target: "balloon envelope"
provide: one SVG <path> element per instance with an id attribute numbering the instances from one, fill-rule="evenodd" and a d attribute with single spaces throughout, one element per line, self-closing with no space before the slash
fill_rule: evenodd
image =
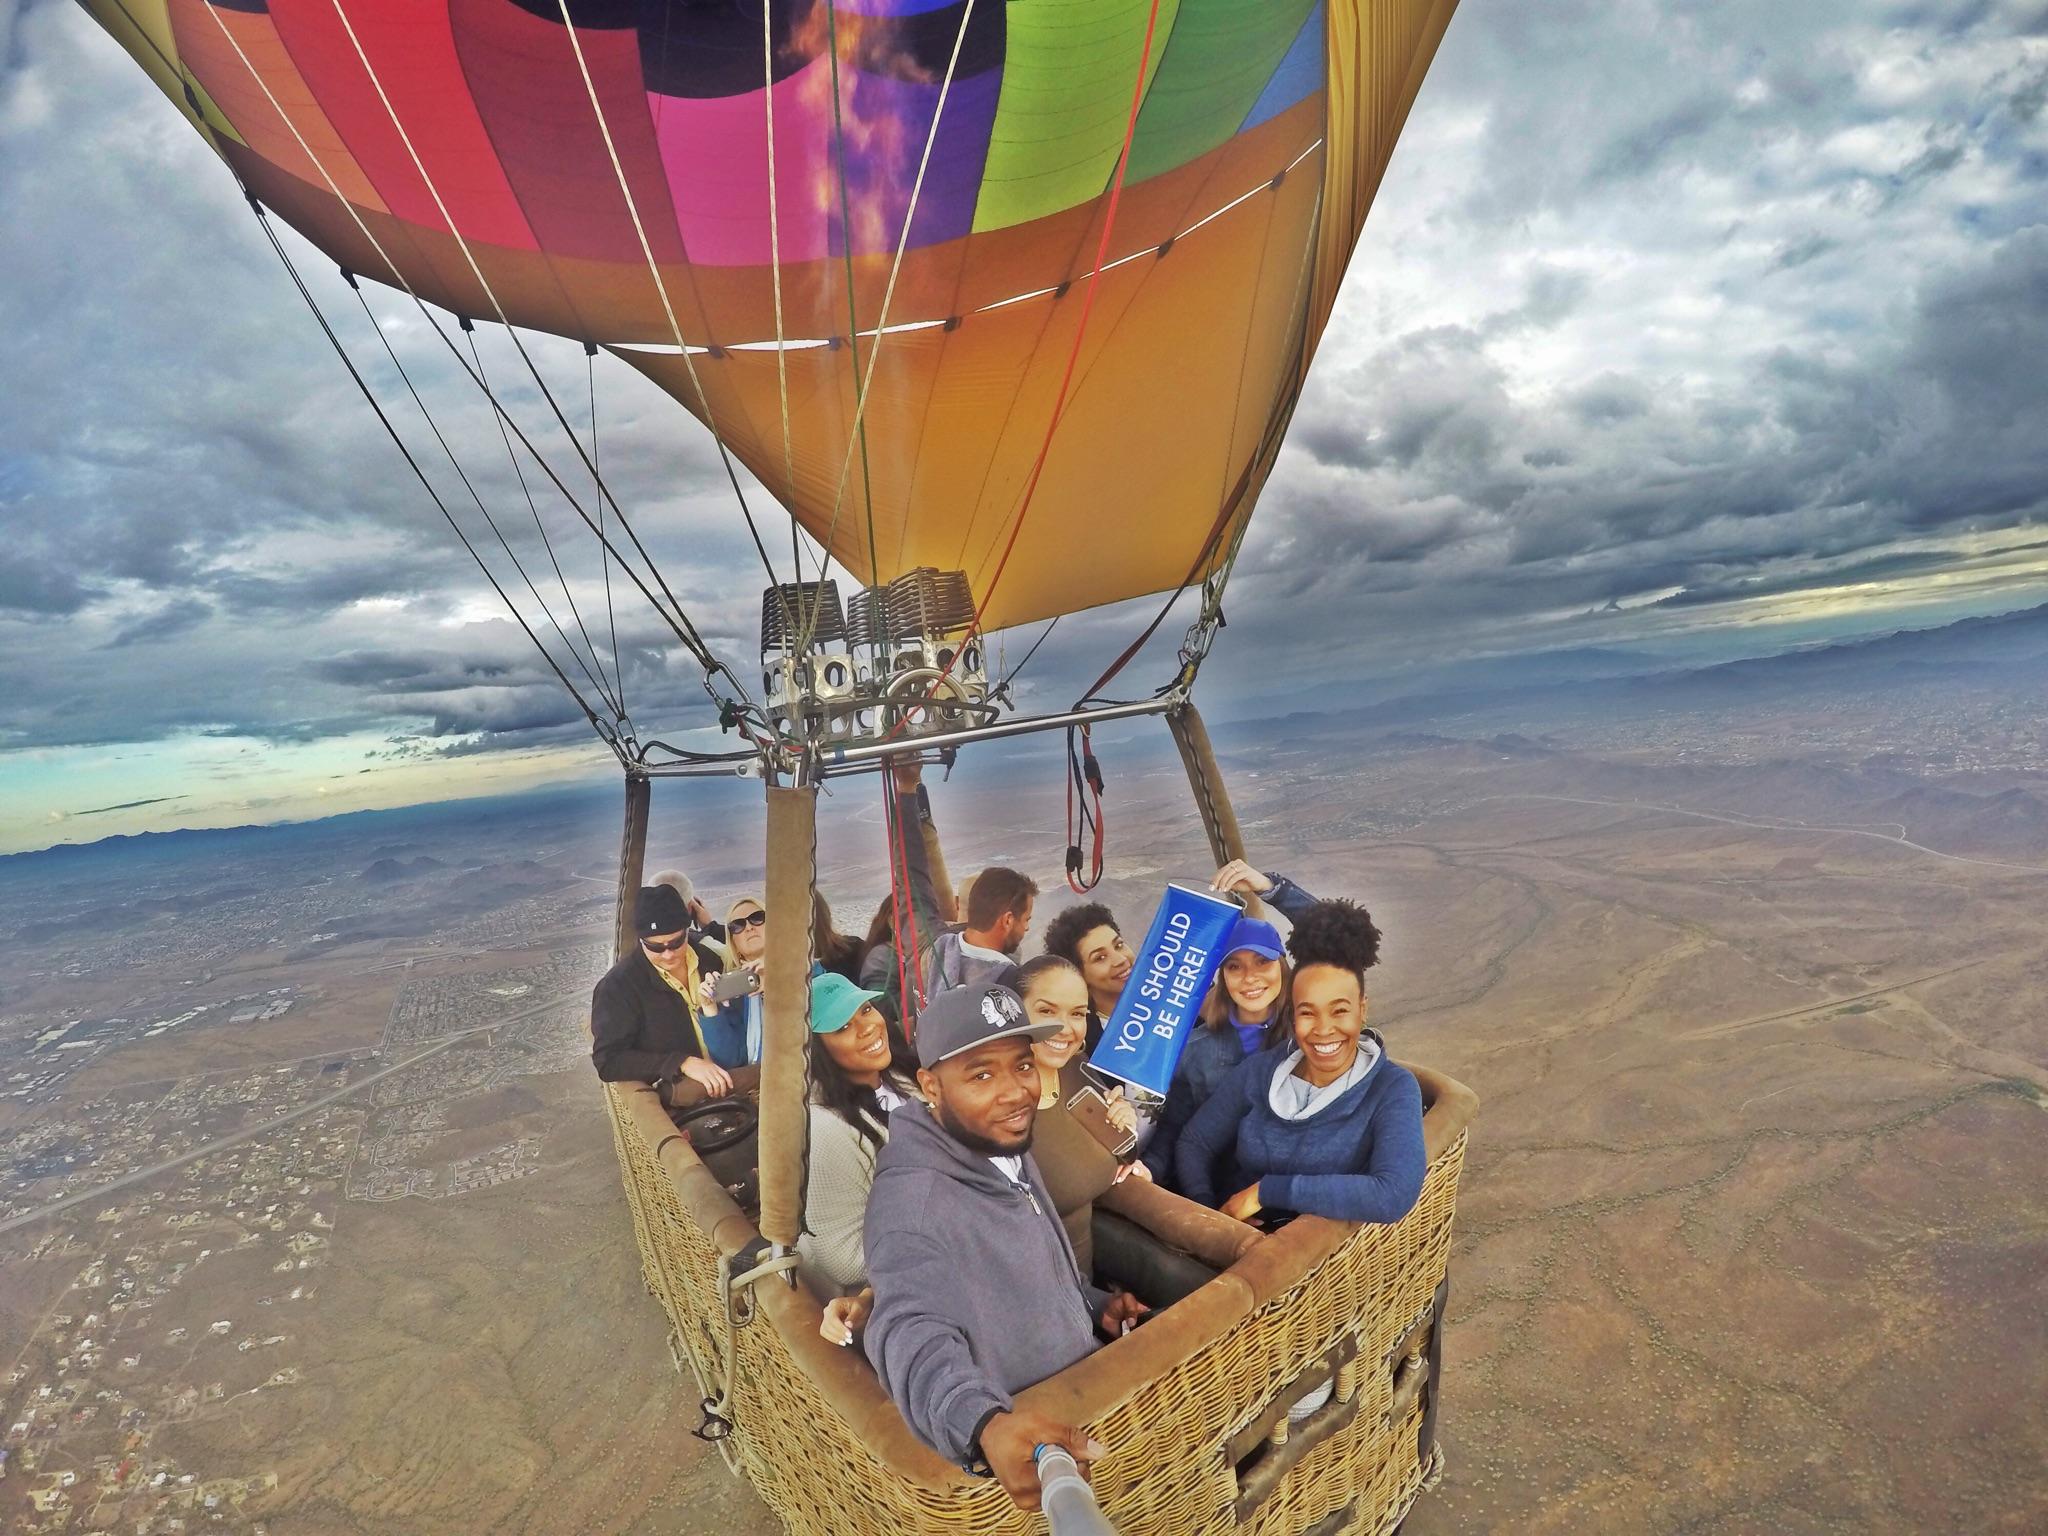
<path id="1" fill-rule="evenodd" d="M 259 198 L 342 265 L 468 316 L 546 330 L 611 347 L 708 423 L 804 526 L 860 577 L 882 581 L 920 564 L 968 571 L 991 628 L 1173 587 L 1212 568 L 1263 484 L 1364 216 L 1455 0 L 839 0 L 424 0 L 84 0 Z M 1102 244 L 1135 90 L 1141 92 L 1121 197 Z"/>

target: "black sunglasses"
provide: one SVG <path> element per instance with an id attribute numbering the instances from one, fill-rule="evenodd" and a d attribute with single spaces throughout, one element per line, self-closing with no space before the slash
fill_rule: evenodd
<path id="1" fill-rule="evenodd" d="M 758 910 L 747 915 L 729 919 L 728 928 L 734 931 L 752 926 L 756 927 L 765 925 L 767 918 L 766 910 Z"/>
<path id="2" fill-rule="evenodd" d="M 689 941 L 686 934 L 666 942 L 644 938 L 640 941 L 644 949 L 652 953 L 667 954 L 683 948 Z"/>

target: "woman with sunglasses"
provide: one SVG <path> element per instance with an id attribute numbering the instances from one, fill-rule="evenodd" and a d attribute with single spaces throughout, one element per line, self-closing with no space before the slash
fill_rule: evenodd
<path id="1" fill-rule="evenodd" d="M 759 988 L 766 948 L 766 909 L 761 899 L 748 895 L 731 902 L 725 921 L 727 947 L 733 958 L 732 976 L 746 970 L 755 978 L 753 991 L 721 999 L 714 995 L 717 978 L 706 978 L 699 992 L 703 1010 L 699 1021 L 704 1041 L 714 1061 L 726 1069 L 760 1063 L 762 1046 L 762 995 Z"/>
<path id="2" fill-rule="evenodd" d="M 653 1083 L 668 1101 L 676 1084 L 688 1080 L 714 1096 L 730 1093 L 733 1079 L 707 1043 L 701 1024 L 701 981 L 719 970 L 718 957 L 689 938 L 690 913 L 680 894 L 667 884 L 642 888 L 636 897 L 633 927 L 639 943 L 608 970 L 593 990 L 592 1004 L 593 1062 L 602 1081 Z"/>

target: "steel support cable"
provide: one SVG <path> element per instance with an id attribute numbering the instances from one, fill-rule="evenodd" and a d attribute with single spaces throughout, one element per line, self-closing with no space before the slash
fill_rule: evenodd
<path id="1" fill-rule="evenodd" d="M 615 610 L 610 579 L 610 548 L 604 537 L 604 504 L 606 497 L 598 466 L 600 462 L 597 405 L 595 394 L 594 367 L 596 348 L 594 343 L 585 342 L 585 350 L 590 422 L 590 451 L 592 463 L 594 500 L 597 508 L 604 591 L 613 663 L 613 674 L 621 719 L 626 715 L 623 669 L 619 654 Z"/>
<path id="2" fill-rule="evenodd" d="M 550 407 L 557 421 L 588 468 L 593 468 L 588 457 L 567 418 L 523 344 L 502 305 L 476 259 L 468 241 L 461 233 L 439 192 L 437 186 L 429 174 L 417 149 L 397 113 L 372 63 L 344 9 L 341 0 L 331 0 L 337 16 L 347 34 L 361 64 L 386 111 L 387 115 L 406 150 L 415 170 L 423 182 L 472 274 L 501 323 L 505 327 L 521 357 Z M 751 709 L 753 705 L 742 680 L 727 666 L 713 657 L 669 588 L 665 579 L 628 521 L 616 498 L 611 497 L 613 510 L 662 591 L 674 611 L 666 616 L 671 627 L 692 651 L 693 655 L 707 672 L 706 687 L 714 702 L 720 704 L 722 716 L 724 712 L 724 701 L 719 699 L 716 690 L 711 687 L 709 674 L 723 672 L 731 681 L 741 700 Z M 536 458 L 549 473 L 559 489 L 574 503 L 574 499 L 549 465 L 536 454 Z M 460 352 L 435 323 L 435 327 L 453 354 L 460 360 Z M 571 27 L 570 36 L 580 64 L 583 60 L 580 48 Z M 416 303 L 420 303 L 417 295 L 401 276 L 398 280 L 414 298 Z M 396 273 L 397 269 L 380 245 L 376 249 Z M 338 197 L 342 195 L 322 167 L 322 174 Z M 367 231 L 359 216 L 355 215 L 353 206 L 349 204 L 349 210 L 359 227 Z M 649 600 L 654 601 L 644 583 L 638 583 Z M 500 404 L 498 410 L 509 421 L 509 415 Z M 586 67 L 584 73 L 587 86 L 590 81 Z M 663 287 L 662 294 L 665 304 L 667 298 L 666 291 Z M 587 514 L 583 514 L 587 525 L 591 522 Z M 607 145 L 611 141 L 606 129 Z M 636 210 L 634 215 L 637 228 L 638 221 Z M 600 113 L 600 128 L 604 126 Z M 300 143 L 304 148 L 304 140 L 300 136 Z M 615 152 L 613 158 L 615 167 L 617 163 Z M 582 508 L 577 503 L 579 514 Z M 271 102 L 276 105 L 274 95 Z M 533 451 L 529 443 L 529 451 Z"/>
<path id="3" fill-rule="evenodd" d="M 1213 557 L 1223 534 L 1235 518 L 1237 524 L 1228 553 L 1217 574 L 1221 577 L 1206 594 L 1199 625 L 1211 624 L 1220 618 L 1222 593 L 1240 552 L 1250 519 L 1236 515 L 1269 453 L 1276 453 L 1300 394 L 1302 371 L 1300 363 L 1308 343 L 1303 303 L 1322 216 L 1322 194 L 1319 187 L 1303 251 L 1291 313 L 1296 317 L 1295 365 L 1290 370 L 1296 381 L 1275 407 L 1243 472 L 1223 497 L 1219 511 L 1192 564 L 1148 625 L 1078 699 L 1075 708 L 1099 701 L 1100 691 L 1116 678 L 1158 630 L 1179 599 Z M 1173 687 L 1191 685 L 1200 657 L 1190 664 L 1184 645 L 1181 669 L 1161 693 Z"/>
<path id="4" fill-rule="evenodd" d="M 793 507 L 796 499 L 793 454 L 793 432 L 789 402 L 779 236 L 778 178 L 775 134 L 774 47 L 772 0 L 763 0 L 764 99 L 768 182 L 767 196 L 771 253 L 771 277 L 780 426 L 785 473 L 786 505 Z M 792 566 L 795 580 L 801 584 L 804 576 L 797 520 L 791 515 Z M 784 655 L 790 654 L 796 638 L 796 625 L 784 622 Z M 825 566 L 822 558 L 817 569 L 821 584 L 824 578 Z"/>
<path id="5" fill-rule="evenodd" d="M 478 492 L 421 395 L 360 290 L 351 279 L 350 286 L 370 326 L 377 335 L 388 358 L 463 487 L 547 619 L 599 697 L 610 707 L 610 697 L 547 603 Z"/>
<path id="6" fill-rule="evenodd" d="M 1015 667 L 1009 669 L 990 692 L 992 697 L 1004 694 L 1022 673 L 1063 616 L 1056 614 L 1039 634 Z"/>
<path id="7" fill-rule="evenodd" d="M 864 376 L 859 363 L 857 322 L 850 337 L 855 362 L 856 412 L 835 490 L 832 514 L 820 546 L 830 559 L 856 445 L 861 447 L 865 477 L 865 414 L 874 372 L 886 339 L 888 318 L 933 151 L 976 1 L 967 0 L 933 113 L 911 189 L 877 320 Z M 848 256 L 848 294 L 850 322 L 854 317 L 850 254 L 851 229 L 842 230 Z M 822 602 L 822 586 L 802 643 L 808 648 Z M 872 497 L 870 492 L 869 511 L 871 545 L 870 585 L 880 581 L 872 545 Z M 832 46 L 835 124 L 839 113 L 836 42 Z M 842 200 L 842 224 L 846 225 L 843 141 L 838 170 Z M 828 0 L 828 27 L 831 23 L 831 0 Z"/>
<path id="8" fill-rule="evenodd" d="M 1076 330 L 1044 436 L 1026 482 L 1008 540 L 989 583 L 976 605 L 973 620 L 952 657 L 928 688 L 923 702 L 929 703 L 977 636 L 983 634 L 983 617 L 1001 579 L 1028 515 L 1054 436 L 1064 414 L 1068 392 L 1088 328 L 1120 202 L 1139 113 L 1142 107 L 1160 0 L 1151 1 L 1126 128 L 1109 191 L 1105 218 Z M 905 712 L 888 734 L 893 735 L 910 716 Z"/>
<path id="9" fill-rule="evenodd" d="M 850 212 L 840 63 L 837 36 L 835 0 L 826 0 L 827 39 L 833 115 L 834 161 L 842 230 L 842 256 L 849 326 L 849 345 L 856 386 L 856 431 L 860 458 L 870 560 L 870 585 L 879 579 L 879 563 L 874 534 L 874 508 L 870 457 L 863 403 L 868 381 L 862 377 L 853 258 L 854 231 Z M 915 208 L 914 202 L 904 221 L 903 240 L 907 239 Z M 968 1 L 959 36 L 963 40 L 973 1 Z M 939 114 L 935 111 L 927 142 L 935 139 Z M 879 325 L 871 355 L 879 352 L 882 341 Z M 954 56 L 957 61 L 959 43 L 957 39 Z"/>
<path id="10" fill-rule="evenodd" d="M 615 498 L 603 486 L 601 477 L 598 482 L 603 497 L 610 499 L 614 510 L 635 547 L 647 561 L 651 571 L 674 611 L 664 607 L 623 554 L 607 541 L 600 528 L 591 519 L 545 459 L 526 437 L 523 431 L 494 396 L 489 396 L 500 417 L 507 422 L 520 441 L 583 519 L 598 535 L 607 552 L 619 559 L 622 569 L 630 576 L 657 614 L 661 616 L 706 674 L 704 681 L 707 693 L 723 712 L 726 705 L 711 684 L 711 678 L 722 671 L 731 680 L 745 709 L 759 716 L 759 709 L 753 705 L 742 681 L 726 665 L 711 654 L 666 585 L 660 572 L 646 552 Z M 254 82 L 291 133 L 298 146 L 319 173 L 328 190 L 384 264 L 393 285 L 404 291 L 437 332 L 459 362 L 463 361 L 460 352 L 446 335 L 427 306 L 335 180 L 261 74 L 248 57 L 239 40 L 221 17 L 216 7 L 208 6 L 206 10 Z M 534 366 L 516 332 L 504 318 L 503 310 L 468 250 L 466 242 L 450 221 L 450 229 L 485 294 L 492 302 L 514 343 L 565 430 L 569 430 L 565 417 Z M 401 137 L 406 138 L 387 97 L 386 109 Z M 412 157 L 431 193 L 434 189 L 415 153 Z M 355 36 L 339 6 L 339 0 L 335 0 L 337 13 L 353 40 Z M 358 42 L 357 54 L 363 61 L 367 71 L 371 67 Z M 754 738 L 742 720 L 741 731 L 750 741 Z M 585 463 L 596 479 L 596 470 L 586 455 Z M 375 74 L 371 71 L 372 84 L 377 84 Z M 483 387 L 472 373 L 472 381 Z M 571 441 L 575 442 L 574 432 L 570 430 Z M 410 140 L 406 139 L 409 152 Z"/>
<path id="11" fill-rule="evenodd" d="M 785 608 L 785 622 L 793 626 L 794 620 L 781 593 L 781 586 L 760 534 L 694 361 L 681 330 L 666 283 L 655 257 L 594 83 L 567 0 L 558 0 L 563 23 L 624 201 L 673 338 L 728 477 L 751 538 L 759 554 L 770 585 Z"/>
<path id="12" fill-rule="evenodd" d="M 582 638 L 596 672 L 594 681 L 607 705 L 622 722 L 624 717 L 624 707 L 603 668 L 601 658 L 567 582 L 547 531 L 538 511 L 536 502 L 506 428 L 502 420 L 496 420 L 504 446 L 520 487 L 546 551 L 573 620 Z M 486 376 L 473 328 L 465 329 L 465 335 L 473 361 L 480 377 Z M 357 287 L 356 292 L 366 314 L 370 314 L 366 301 Z M 391 353 L 390 343 L 386 340 L 386 352 Z M 424 415 L 427 410 L 422 402 L 421 408 Z M 378 329 L 381 338 L 383 329 L 379 325 Z M 395 353 L 392 358 L 396 366 Z M 414 398 L 418 399 L 417 390 Z"/>
<path id="13" fill-rule="evenodd" d="M 245 187 L 244 192 L 269 243 L 327 340 L 381 425 L 477 567 L 600 737 L 623 763 L 628 760 L 617 738 L 588 704 L 510 598 L 453 515 L 392 422 L 311 293 L 276 234 L 261 203 Z"/>

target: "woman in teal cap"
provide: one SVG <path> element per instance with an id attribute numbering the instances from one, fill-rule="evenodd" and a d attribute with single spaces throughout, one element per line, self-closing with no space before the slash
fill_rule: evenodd
<path id="1" fill-rule="evenodd" d="M 850 1343 L 867 1310 L 866 1270 L 862 1246 L 863 1217 L 878 1155 L 888 1136 L 888 1112 L 915 1095 L 912 1077 L 893 1062 L 887 1023 L 874 1005 L 881 992 L 863 989 L 839 974 L 825 971 L 810 981 L 810 1038 L 809 1166 L 803 1228 L 797 1244 L 801 1275 L 827 1307 L 821 1333 L 836 1343 Z"/>

